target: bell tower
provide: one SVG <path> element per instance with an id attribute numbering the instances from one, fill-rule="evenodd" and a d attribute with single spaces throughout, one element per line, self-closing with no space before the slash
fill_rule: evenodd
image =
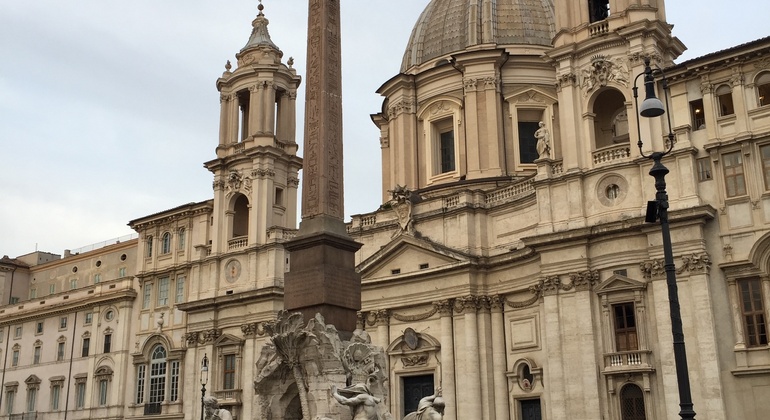
<path id="1" fill-rule="evenodd" d="M 685 46 L 671 34 L 672 25 L 666 22 L 664 0 L 555 0 L 556 30 L 552 50 L 546 54 L 556 68 L 558 102 L 560 106 L 559 122 L 563 134 L 558 146 L 565 171 L 580 171 L 593 168 L 597 161 L 602 161 L 602 156 L 597 156 L 605 151 L 613 156 L 630 153 L 630 147 L 623 146 L 636 142 L 636 135 L 627 128 L 636 126 L 635 116 L 631 109 L 633 77 L 642 71 L 645 58 L 650 58 L 655 66 L 665 67 L 673 64 L 673 60 L 685 50 Z"/>
<path id="2" fill-rule="evenodd" d="M 264 6 L 260 3 L 258 16 L 252 22 L 253 28 L 248 42 L 236 55 L 237 62 L 234 71 L 229 60 L 223 73 L 216 83 L 221 102 L 219 140 L 215 159 L 205 163 L 205 167 L 214 174 L 214 210 L 211 225 L 211 254 L 220 254 L 265 244 L 275 235 L 283 239 L 285 229 L 296 230 L 297 193 L 299 184 L 298 173 L 303 161 L 297 156 L 296 129 L 296 96 L 301 80 L 293 66 L 293 59 L 282 62 L 283 53 L 271 40 L 268 30 L 269 22 L 264 13 Z"/>

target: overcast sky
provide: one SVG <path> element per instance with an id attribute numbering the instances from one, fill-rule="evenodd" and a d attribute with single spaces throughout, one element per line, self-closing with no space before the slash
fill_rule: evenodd
<path id="1" fill-rule="evenodd" d="M 257 0 L 18 0 L 0 0 L 0 245 L 0 254 L 13 257 L 37 250 L 59 253 L 133 233 L 126 225 L 130 220 L 180 205 L 212 198 L 212 176 L 201 164 L 213 158 L 218 139 L 219 97 L 215 84 L 225 65 L 247 42 L 256 12 Z M 399 71 L 402 55 L 414 23 L 430 0 L 342 0 L 343 81 L 346 215 L 371 212 L 380 204 L 380 176 L 379 133 L 368 116 L 381 110 L 381 98 L 374 90 Z M 738 0 L 728 10 L 722 0 L 667 1 L 667 20 L 675 25 L 674 32 L 689 48 L 680 61 L 770 35 L 766 22 L 770 12 L 770 2 Z M 271 37 L 303 76 L 305 72 L 307 0 L 264 0 Z M 298 140 L 301 144 L 304 84 L 298 102 Z"/>

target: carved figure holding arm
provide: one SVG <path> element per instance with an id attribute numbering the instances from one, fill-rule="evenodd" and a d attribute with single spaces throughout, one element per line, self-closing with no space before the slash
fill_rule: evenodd
<path id="1" fill-rule="evenodd" d="M 232 414 L 228 410 L 219 408 L 218 401 L 215 397 L 208 396 L 204 398 L 203 402 L 204 404 L 204 412 L 206 420 L 233 420 Z"/>
<path id="2" fill-rule="evenodd" d="M 378 414 L 376 405 L 380 403 L 380 399 L 373 396 L 366 385 L 362 384 L 358 384 L 339 390 L 336 385 L 332 385 L 331 389 L 332 395 L 339 403 L 350 407 L 352 415 L 352 420 L 378 420 Z"/>
<path id="3" fill-rule="evenodd" d="M 417 411 L 409 414 L 403 420 L 442 420 L 445 406 L 445 403 L 442 397 L 442 390 L 439 386 L 435 394 L 422 398 L 419 402 Z"/>
<path id="4" fill-rule="evenodd" d="M 551 148 L 550 143 L 550 134 L 547 128 L 545 127 L 545 123 L 541 121 L 539 124 L 539 129 L 533 134 L 537 140 L 536 148 L 540 158 L 550 158 L 550 152 Z"/>

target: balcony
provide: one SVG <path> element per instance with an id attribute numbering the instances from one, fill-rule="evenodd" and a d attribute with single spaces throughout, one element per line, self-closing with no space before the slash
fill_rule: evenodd
<path id="1" fill-rule="evenodd" d="M 248 236 L 240 236 L 229 240 L 228 243 L 228 250 L 230 251 L 239 249 L 244 248 L 248 245 Z"/>
<path id="2" fill-rule="evenodd" d="M 596 150 L 593 154 L 593 161 L 595 165 L 609 163 L 615 161 L 628 159 L 631 156 L 629 143 L 623 143 L 618 145 L 614 145 Z"/>
<path id="3" fill-rule="evenodd" d="M 216 390 L 212 392 L 217 399 L 220 405 L 225 405 L 229 406 L 234 405 L 241 405 L 242 401 L 241 397 L 242 393 L 242 389 L 230 389 L 228 390 Z"/>
<path id="4" fill-rule="evenodd" d="M 162 414 L 162 407 L 161 403 L 148 403 L 144 405 L 144 415 L 157 415 Z"/>
<path id="5" fill-rule="evenodd" d="M 604 369 L 602 373 L 606 375 L 617 374 L 622 374 L 634 372 L 650 372 L 655 370 L 650 364 L 651 351 L 647 350 L 636 350 L 634 351 L 628 351 L 604 354 Z"/>

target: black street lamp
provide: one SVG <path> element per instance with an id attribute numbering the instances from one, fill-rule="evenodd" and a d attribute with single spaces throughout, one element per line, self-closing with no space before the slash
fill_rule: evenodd
<path id="1" fill-rule="evenodd" d="M 654 163 L 649 174 L 655 178 L 656 200 L 648 202 L 645 222 L 652 223 L 659 219 L 661 225 L 664 254 L 664 265 L 669 298 L 676 372 L 680 403 L 680 419 L 695 420 L 695 413 L 693 409 L 686 353 L 676 278 L 668 216 L 669 203 L 666 188 L 665 175 L 670 172 L 661 162 L 662 158 L 672 151 L 674 144 L 674 136 L 672 132 L 670 115 L 667 115 L 668 127 L 668 143 L 664 152 L 653 152 L 646 156 L 642 150 L 643 144 L 641 138 L 640 121 L 637 117 L 637 126 L 639 139 L 638 146 L 642 156 L 651 159 Z M 650 66 L 650 59 L 645 59 L 645 70 L 634 78 L 633 94 L 635 106 L 641 117 L 652 118 L 660 116 L 666 113 L 664 105 L 655 95 L 655 76 Z M 640 108 L 638 104 L 638 95 L 637 80 L 644 74 L 645 98 Z M 668 82 L 661 69 L 655 72 L 661 76 L 665 102 L 668 103 Z"/>
<path id="2" fill-rule="evenodd" d="M 201 391 L 201 412 L 200 419 L 204 420 L 204 412 L 205 410 L 204 401 L 206 389 L 206 385 L 208 381 L 208 359 L 206 354 L 204 352 L 204 356 L 201 363 L 201 371 L 200 382 L 202 386 Z"/>

